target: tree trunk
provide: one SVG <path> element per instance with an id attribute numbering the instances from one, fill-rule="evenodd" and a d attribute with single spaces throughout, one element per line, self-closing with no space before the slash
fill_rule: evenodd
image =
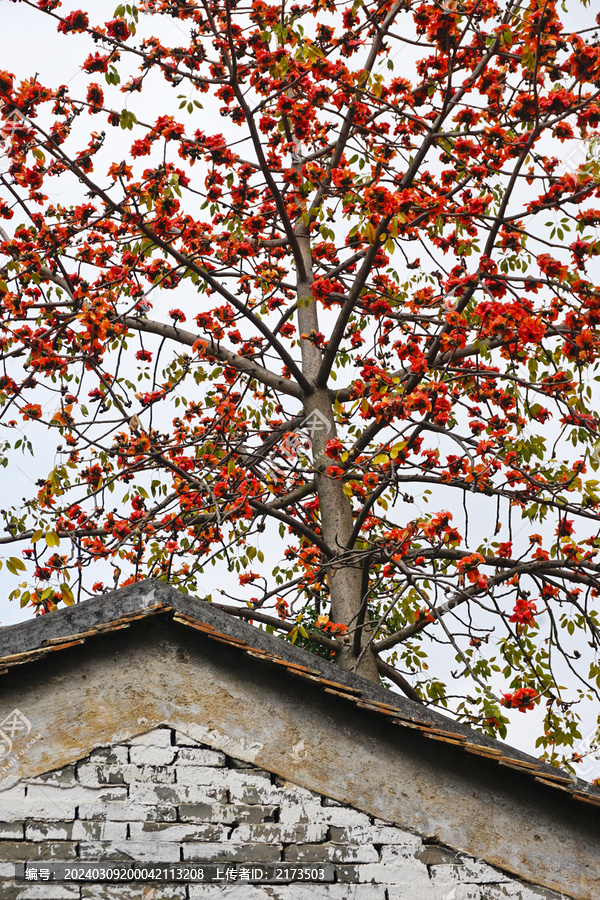
<path id="1" fill-rule="evenodd" d="M 309 422 L 311 437 L 311 449 L 321 518 L 323 539 L 335 554 L 327 568 L 331 603 L 331 620 L 349 626 L 350 640 L 345 642 L 337 660 L 343 668 L 356 670 L 362 675 L 374 681 L 379 680 L 375 656 L 370 649 L 358 660 L 354 653 L 353 629 L 358 624 L 363 598 L 363 574 L 361 566 L 342 561 L 337 562 L 335 557 L 343 557 L 353 529 L 353 517 L 351 501 L 343 491 L 343 480 L 329 477 L 324 473 L 330 460 L 324 453 L 327 441 L 337 436 L 333 405 L 327 389 L 315 389 L 313 393 L 303 399 L 304 412 Z M 319 332 L 317 308 L 312 293 L 313 276 L 309 234 L 304 224 L 299 224 L 296 233 L 303 257 L 306 278 L 297 282 L 298 314 L 298 328 L 300 335 Z M 301 340 L 302 370 L 307 379 L 314 385 L 322 360 L 321 350 L 310 340 Z M 369 640 L 369 627 L 362 629 L 361 647 Z"/>

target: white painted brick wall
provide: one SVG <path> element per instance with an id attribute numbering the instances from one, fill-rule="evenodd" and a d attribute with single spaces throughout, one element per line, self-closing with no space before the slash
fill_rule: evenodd
<path id="1" fill-rule="evenodd" d="M 426 842 L 417 835 L 380 820 L 234 759 L 186 734 L 162 726 L 117 746 L 94 749 L 86 759 L 21 782 L 0 792 L 0 900 L 298 900 L 554 900 L 560 896 L 550 891 L 526 886 L 484 863 Z M 41 857 L 54 860 L 74 858 L 86 862 L 128 860 L 148 863 L 277 862 L 335 865 L 336 883 L 256 885 L 246 883 L 214 884 L 30 884 L 14 880 L 14 860 Z"/>

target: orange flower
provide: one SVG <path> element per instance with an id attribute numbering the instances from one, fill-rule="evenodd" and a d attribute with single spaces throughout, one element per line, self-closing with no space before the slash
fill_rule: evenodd
<path id="1" fill-rule="evenodd" d="M 24 419 L 40 419 L 42 414 L 41 406 L 39 404 L 35 404 L 29 403 L 24 406 L 21 411 L 22 415 Z"/>

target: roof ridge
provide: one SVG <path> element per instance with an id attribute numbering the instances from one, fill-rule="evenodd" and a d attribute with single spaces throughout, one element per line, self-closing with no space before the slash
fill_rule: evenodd
<path id="1" fill-rule="evenodd" d="M 0 628 L 0 675 L 15 667 L 33 663 L 50 653 L 70 648 L 109 632 L 126 629 L 144 620 L 160 615 L 170 615 L 176 625 L 200 631 L 206 639 L 228 645 L 246 654 L 254 660 L 283 668 L 292 676 L 316 683 L 327 693 L 368 713 L 375 713 L 396 726 L 417 729 L 424 737 L 462 748 L 468 753 L 489 759 L 532 776 L 544 785 L 566 790 L 574 796 L 600 806 L 600 791 L 590 784 L 504 743 L 478 732 L 435 709 L 425 707 L 399 694 L 252 626 L 206 601 L 192 597 L 158 580 L 150 579 L 16 625 Z"/>

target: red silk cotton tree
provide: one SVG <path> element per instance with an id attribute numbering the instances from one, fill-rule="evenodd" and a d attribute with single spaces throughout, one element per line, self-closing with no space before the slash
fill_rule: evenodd
<path id="1" fill-rule="evenodd" d="M 576 701 L 600 697 L 599 562 L 598 421 L 594 392 L 600 348 L 600 288 L 595 280 L 600 210 L 595 138 L 600 120 L 600 53 L 592 17 L 579 34 L 567 31 L 552 0 L 359 0 L 334 4 L 331 0 L 161 0 L 119 7 L 109 21 L 94 21 L 95 5 L 66 12 L 58 0 L 19 1 L 36 10 L 80 59 L 83 72 L 72 89 L 0 72 L 4 153 L 1 180 L 1 417 L 5 458 L 30 441 L 41 465 L 39 492 L 2 515 L 9 570 L 27 578 L 12 595 L 40 612 L 134 580 L 154 576 L 227 608 L 371 678 L 387 677 L 415 700 L 439 704 L 491 733 L 505 734 L 509 709 L 540 710 L 541 744 L 553 760 L 578 740 Z M 58 449 L 53 463 L 39 454 L 55 436 Z"/>

